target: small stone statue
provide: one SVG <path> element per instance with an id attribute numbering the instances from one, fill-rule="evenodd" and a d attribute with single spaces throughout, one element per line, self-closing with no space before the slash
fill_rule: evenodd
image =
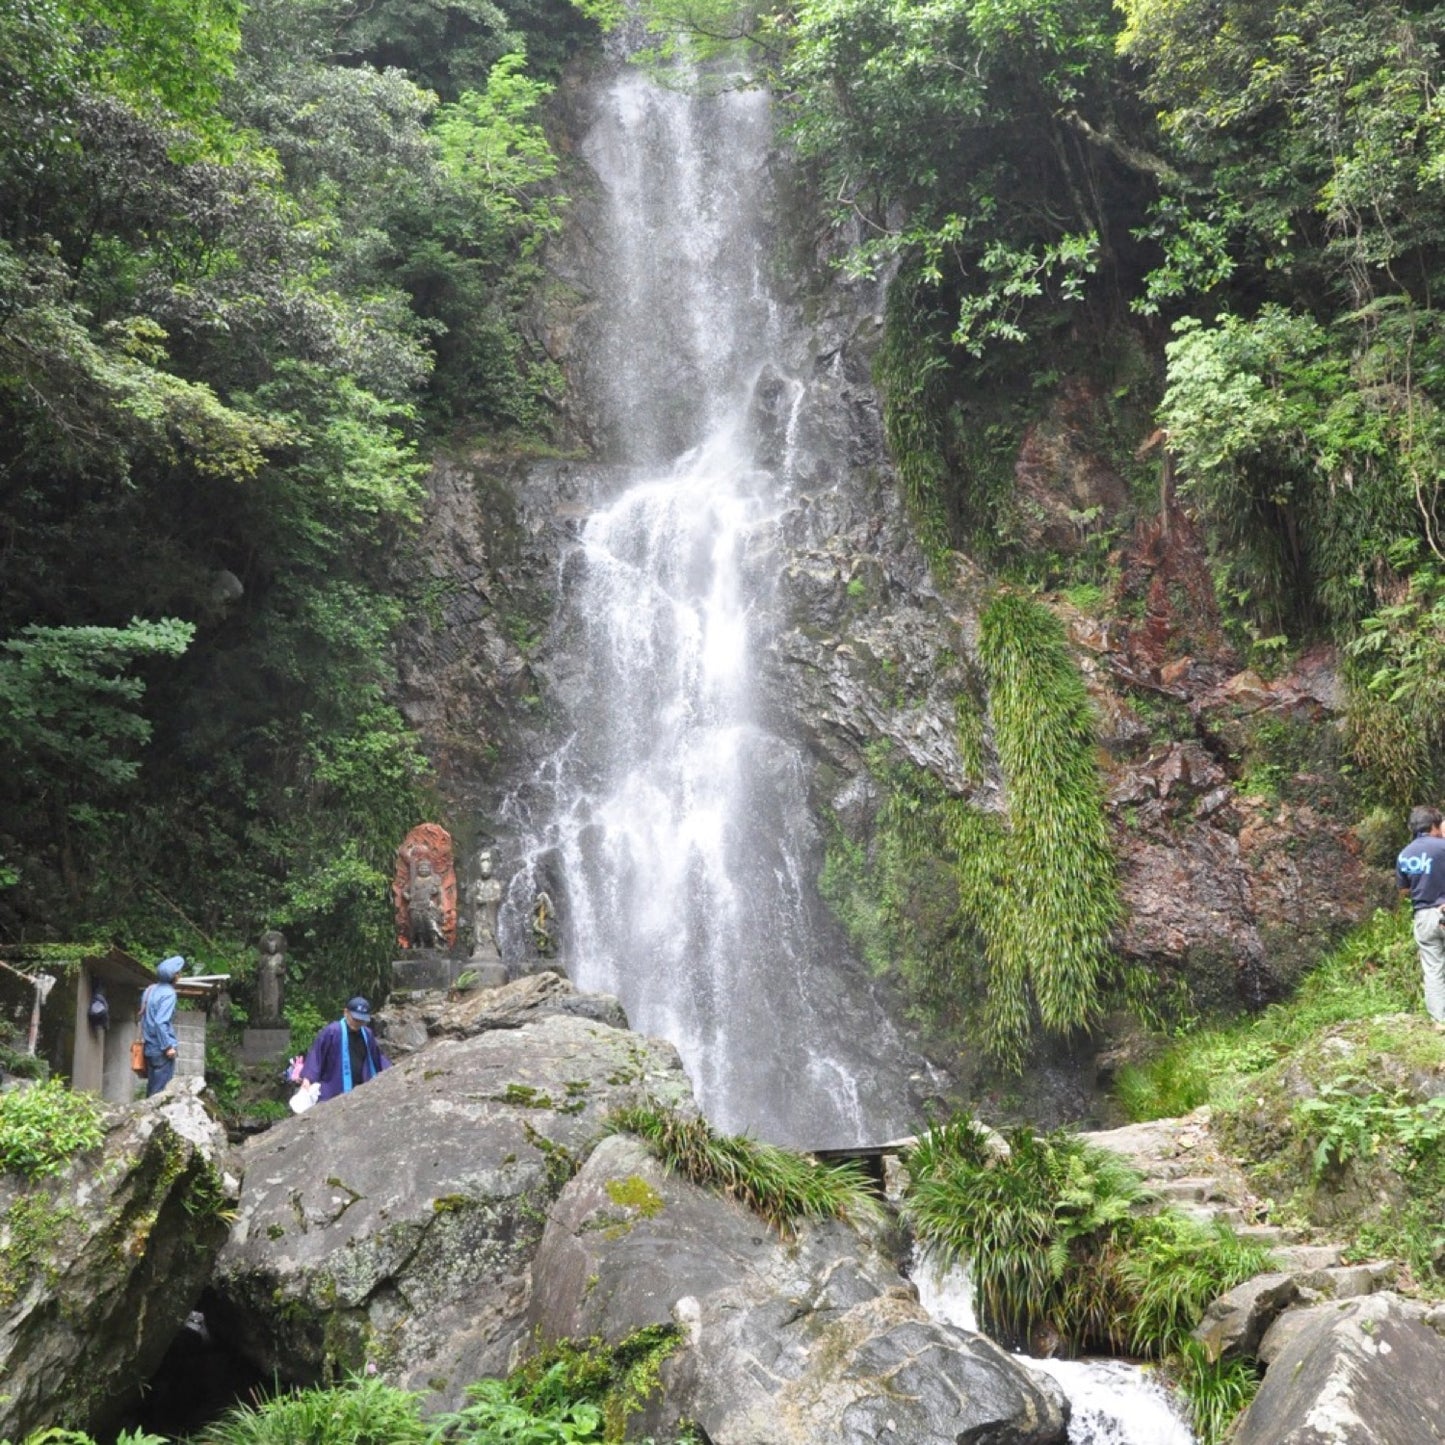
<path id="1" fill-rule="evenodd" d="M 257 971 L 258 1027 L 285 1027 L 283 1011 L 286 938 L 278 930 L 267 930 L 260 938 Z"/>
<path id="2" fill-rule="evenodd" d="M 416 860 L 407 890 L 408 928 L 410 946 L 414 948 L 439 948 L 444 946 L 440 881 L 434 873 L 431 860 L 424 855 Z"/>
<path id="3" fill-rule="evenodd" d="M 553 930 L 555 915 L 555 906 L 547 890 L 540 890 L 535 897 L 532 915 L 533 942 L 539 955 L 545 958 L 550 958 L 555 954 L 556 946 Z"/>
<path id="4" fill-rule="evenodd" d="M 503 890 L 500 882 L 494 876 L 494 853 L 490 847 L 484 847 L 478 854 L 478 878 L 473 887 L 473 908 L 475 927 L 475 936 L 472 959 L 500 959 L 500 944 L 498 928 L 498 912 Z"/>

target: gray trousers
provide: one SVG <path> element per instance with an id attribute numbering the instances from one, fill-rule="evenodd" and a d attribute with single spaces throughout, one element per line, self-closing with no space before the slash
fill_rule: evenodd
<path id="1" fill-rule="evenodd" d="M 1438 1022 L 1445 1022 L 1445 908 L 1433 907 L 1416 911 L 1413 917 L 1413 930 L 1422 968 L 1425 1004 L 1430 1017 Z"/>

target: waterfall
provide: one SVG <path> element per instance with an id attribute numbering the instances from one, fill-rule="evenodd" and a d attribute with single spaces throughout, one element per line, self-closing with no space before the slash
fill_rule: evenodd
<path id="1" fill-rule="evenodd" d="M 587 219 L 587 284 L 594 297 L 573 381 L 592 414 L 606 465 L 578 468 L 587 516 L 559 569 L 553 644 L 564 740 L 509 806 L 526 855 L 503 912 L 504 944 L 526 943 L 530 902 L 544 888 L 555 903 L 565 964 L 580 988 L 618 994 L 634 1029 L 675 1043 L 714 1126 L 818 1149 L 894 1137 L 909 1125 L 909 1056 L 815 892 L 822 850 L 808 801 L 810 762 L 759 679 L 778 626 L 779 530 L 801 471 L 828 467 L 828 377 L 794 308 L 779 299 L 770 276 L 775 201 L 768 169 L 772 127 L 768 95 L 742 86 L 707 95 L 686 82 L 665 88 L 624 62 L 592 97 L 594 113 L 580 150 L 597 182 Z"/>

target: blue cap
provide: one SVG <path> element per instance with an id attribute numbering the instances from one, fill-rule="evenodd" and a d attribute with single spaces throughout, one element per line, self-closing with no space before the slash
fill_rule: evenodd
<path id="1" fill-rule="evenodd" d="M 175 955 L 167 958 L 157 965 L 156 972 L 159 979 L 165 982 L 171 982 L 184 970 L 185 962 L 183 956 Z"/>
<path id="2" fill-rule="evenodd" d="M 355 996 L 345 1004 L 345 1010 L 360 1022 L 364 1024 L 369 1023 L 371 1019 L 371 1011 L 369 1002 L 365 997 Z"/>

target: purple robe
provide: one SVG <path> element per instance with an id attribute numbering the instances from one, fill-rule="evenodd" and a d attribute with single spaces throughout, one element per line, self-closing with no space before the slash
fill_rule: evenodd
<path id="1" fill-rule="evenodd" d="M 343 1092 L 342 1051 L 346 1044 L 341 1036 L 348 1030 L 344 1020 L 338 1020 L 327 1024 L 318 1032 L 306 1056 L 302 1070 L 302 1079 L 320 1083 L 319 1101 L 325 1101 Z M 352 1087 L 356 1087 L 392 1065 L 380 1050 L 371 1029 L 363 1027 L 360 1031 L 365 1047 L 365 1055 L 359 1077 L 353 1072 Z"/>

